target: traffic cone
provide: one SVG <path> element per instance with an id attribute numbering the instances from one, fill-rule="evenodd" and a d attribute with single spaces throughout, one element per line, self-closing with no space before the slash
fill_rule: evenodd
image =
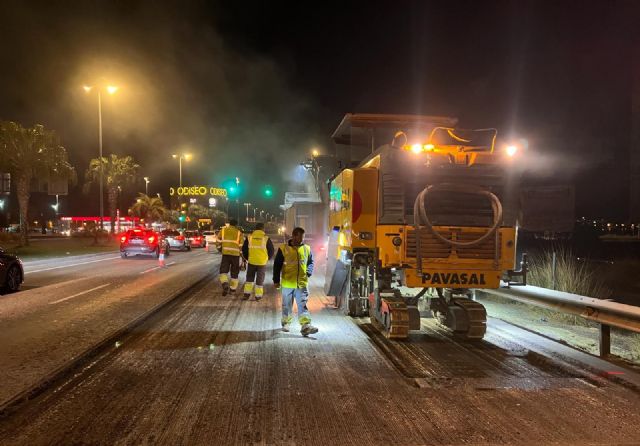
<path id="1" fill-rule="evenodd" d="M 159 266 L 161 267 L 165 267 L 165 255 L 164 251 L 160 251 L 158 259 L 159 259 Z"/>

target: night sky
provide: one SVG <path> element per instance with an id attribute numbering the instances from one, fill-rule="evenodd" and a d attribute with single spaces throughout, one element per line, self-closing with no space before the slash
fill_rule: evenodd
<path id="1" fill-rule="evenodd" d="M 239 2 L 142 2 L 130 1 L 38 2 L 0 1 L 2 64 L 0 71 L 0 119 L 20 121 L 24 125 L 40 123 L 59 132 L 82 181 L 89 158 L 97 156 L 97 98 L 85 95 L 81 85 L 104 81 L 121 86 L 117 94 L 104 100 L 104 153 L 132 154 L 142 167 L 141 176 L 151 176 L 150 193 L 163 193 L 178 181 L 178 166 L 170 154 L 189 150 L 195 159 L 184 167 L 184 183 L 217 184 L 239 175 L 245 186 L 247 201 L 260 201 L 253 194 L 264 184 L 271 184 L 279 194 L 292 187 L 292 171 L 314 146 L 329 154 L 332 148 L 329 137 L 346 112 L 456 115 L 464 128 L 497 127 L 504 138 L 524 138 L 540 163 L 532 165 L 528 175 L 540 183 L 570 182 L 576 185 L 578 215 L 626 218 L 628 202 L 628 161 L 631 148 L 633 81 L 640 82 L 640 42 L 635 28 L 640 20 L 640 2 L 537 1 Z M 97 196 L 94 210 L 87 210 L 79 185 L 68 199 L 66 213 L 97 214 Z M 142 180 L 136 191 L 145 190 Z"/>

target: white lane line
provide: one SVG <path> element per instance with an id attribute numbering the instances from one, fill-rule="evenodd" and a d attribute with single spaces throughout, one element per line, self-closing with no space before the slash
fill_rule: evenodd
<path id="1" fill-rule="evenodd" d="M 111 284 L 107 283 L 88 290 L 83 291 L 67 297 L 48 303 L 51 304 L 56 304 L 76 297 L 89 293 L 108 286 Z"/>
<path id="2" fill-rule="evenodd" d="M 157 266 L 140 272 L 140 274 L 144 274 L 155 270 L 163 267 L 161 266 Z M 176 263 L 175 261 L 173 262 L 169 262 L 171 263 L 166 264 L 167 267 L 172 265 Z"/>
<path id="3" fill-rule="evenodd" d="M 113 257 L 109 257 L 109 258 L 90 261 L 89 261 L 78 263 L 47 268 L 36 270 L 30 271 L 26 271 L 24 275 L 28 274 L 46 271 L 76 266 L 88 264 L 93 263 L 100 262 L 108 260 L 117 259 L 121 257 L 119 256 L 115 256 Z"/>

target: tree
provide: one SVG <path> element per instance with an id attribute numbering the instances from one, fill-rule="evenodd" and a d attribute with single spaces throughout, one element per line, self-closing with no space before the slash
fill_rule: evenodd
<path id="1" fill-rule="evenodd" d="M 151 197 L 143 193 L 139 193 L 137 200 L 131 207 L 131 214 L 136 217 L 143 219 L 149 226 L 152 222 L 164 220 L 168 215 L 168 211 L 160 197 Z"/>
<path id="2" fill-rule="evenodd" d="M 104 181 L 108 195 L 109 212 L 111 225 L 110 233 L 114 234 L 118 191 L 118 187 L 124 188 L 135 183 L 137 178 L 137 172 L 140 167 L 131 156 L 120 157 L 112 153 L 109 157 L 95 158 L 90 161 L 86 174 L 85 193 L 92 184 L 100 182 L 100 170 L 102 166 Z"/>
<path id="3" fill-rule="evenodd" d="M 0 126 L 0 170 L 10 173 L 15 184 L 19 207 L 21 244 L 28 245 L 28 211 L 31 181 L 35 178 L 46 181 L 63 180 L 75 182 L 76 178 L 75 170 L 68 161 L 68 155 L 66 149 L 62 146 L 58 137 L 54 131 L 47 130 L 41 125 L 36 125 L 30 128 L 25 128 L 21 124 L 9 121 L 1 121 Z"/>

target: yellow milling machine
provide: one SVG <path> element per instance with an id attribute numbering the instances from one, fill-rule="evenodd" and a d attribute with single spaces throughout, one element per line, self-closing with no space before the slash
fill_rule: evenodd
<path id="1" fill-rule="evenodd" d="M 466 339 L 482 339 L 486 330 L 486 311 L 481 304 L 472 299 L 472 289 L 498 288 L 501 281 L 526 283 L 526 266 L 515 272 L 518 195 L 517 183 L 511 172 L 517 154 L 515 148 L 496 148 L 496 129 L 462 130 L 440 125 L 455 121 L 448 118 L 396 115 L 368 115 L 379 126 L 383 122 L 387 131 L 393 130 L 391 142 L 375 149 L 355 167 L 344 169 L 329 182 L 329 234 L 327 272 L 325 290 L 351 316 L 370 315 L 372 322 L 389 338 L 405 338 L 410 330 L 420 330 L 420 315 L 430 311 L 445 326 Z M 355 128 L 358 124 L 353 116 L 349 125 Z"/>

